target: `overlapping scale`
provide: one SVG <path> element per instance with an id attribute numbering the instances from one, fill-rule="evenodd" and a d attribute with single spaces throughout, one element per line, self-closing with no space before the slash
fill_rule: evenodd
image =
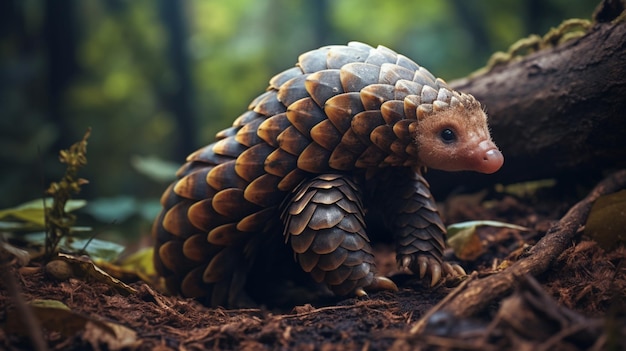
<path id="1" fill-rule="evenodd" d="M 223 225 L 219 226 L 211 230 L 206 238 L 207 241 L 211 244 L 221 246 L 226 246 L 239 245 L 249 240 L 250 233 L 244 232 L 237 230 L 237 223 L 230 223 Z"/>
<path id="2" fill-rule="evenodd" d="M 312 99 L 316 102 L 318 106 L 323 107 L 328 99 L 344 92 L 341 85 L 340 72 L 338 69 L 328 69 L 313 73 L 307 76 L 305 83 L 306 90 Z"/>
<path id="3" fill-rule="evenodd" d="M 342 135 L 332 123 L 329 119 L 325 119 L 313 127 L 310 131 L 310 135 L 313 141 L 326 149 L 330 151 L 334 150 L 336 146 L 340 143 Z"/>
<path id="4" fill-rule="evenodd" d="M 236 160 L 232 160 L 227 162 L 220 164 L 214 167 L 208 172 L 206 180 L 209 185 L 213 188 L 219 190 L 229 188 L 243 188 L 247 185 L 247 181 L 239 176 L 236 171 Z"/>
<path id="5" fill-rule="evenodd" d="M 269 88 L 273 90 L 279 90 L 280 87 L 288 81 L 299 76 L 302 76 L 303 74 L 302 70 L 298 67 L 293 67 L 286 70 L 276 75 L 270 79 L 269 84 Z"/>
<path id="6" fill-rule="evenodd" d="M 366 63 L 375 65 L 379 66 L 385 63 L 393 63 L 397 61 L 397 57 L 394 55 L 392 55 L 385 51 L 376 50 L 372 50 L 369 55 L 365 62 Z"/>
<path id="7" fill-rule="evenodd" d="M 331 69 L 338 69 L 343 67 L 348 64 L 355 62 L 362 62 L 366 60 L 368 56 L 370 50 L 354 46 L 332 46 L 330 50 L 327 55 L 327 67 Z"/>
<path id="8" fill-rule="evenodd" d="M 185 240 L 182 250 L 185 257 L 186 257 L 193 261 L 200 262 L 206 262 L 214 255 L 219 251 L 219 248 L 211 245 L 207 242 L 207 235 L 204 233 L 198 233 L 191 236 Z"/>
<path id="9" fill-rule="evenodd" d="M 287 117 L 286 113 L 282 113 L 271 117 L 263 121 L 259 126 L 257 130 L 257 135 L 266 143 L 274 147 L 278 147 L 278 137 L 285 129 L 291 125 Z"/>
<path id="10" fill-rule="evenodd" d="M 258 127 L 264 120 L 263 118 L 257 118 L 244 125 L 239 129 L 235 135 L 235 141 L 247 147 L 251 147 L 260 143 L 261 141 L 257 133 Z"/>
<path id="11" fill-rule="evenodd" d="M 309 173 L 296 168 L 283 177 L 280 181 L 277 186 L 278 190 L 281 191 L 287 192 L 293 189 L 305 179 L 311 175 Z"/>
<path id="12" fill-rule="evenodd" d="M 357 62 L 355 63 L 349 63 L 340 68 L 340 77 L 343 89 L 346 92 L 358 92 L 365 87 L 378 81 L 380 73 L 380 66 L 366 63 Z"/>
<path id="13" fill-rule="evenodd" d="M 237 260 L 239 255 L 237 247 L 225 247 L 212 258 L 206 268 L 203 272 L 202 279 L 205 283 L 216 283 L 222 281 L 231 282 L 228 278 L 237 264 Z"/>
<path id="14" fill-rule="evenodd" d="M 220 215 L 212 208 L 212 198 L 202 200 L 195 203 L 189 207 L 186 216 L 191 224 L 196 228 L 207 232 L 213 228 L 229 222 L 229 220 Z"/>
<path id="15" fill-rule="evenodd" d="M 207 165 L 217 165 L 231 160 L 234 158 L 232 156 L 222 155 L 215 152 L 214 149 L 215 144 L 211 144 L 207 146 L 202 148 L 191 154 L 187 158 L 187 163 L 181 167 L 181 169 L 176 173 L 177 177 L 181 177 L 187 174 L 192 170 L 188 169 L 192 166 L 199 166 L 193 164 L 194 161 L 203 163 L 200 167 L 204 167 Z"/>
<path id="16" fill-rule="evenodd" d="M 225 218 L 237 220 L 254 212 L 260 209 L 258 207 L 245 198 L 244 190 L 237 188 L 227 188 L 217 193 L 212 199 L 211 205 L 216 212 Z"/>
<path id="17" fill-rule="evenodd" d="M 299 75 L 289 80 L 279 87 L 277 96 L 277 100 L 281 102 L 284 106 L 288 106 L 298 100 L 308 97 L 309 95 L 305 86 L 305 80 L 307 79 L 307 75 Z"/>
<path id="18" fill-rule="evenodd" d="M 248 110 L 235 119 L 231 128 L 228 128 L 221 132 L 217 132 L 218 139 L 222 139 L 234 135 L 239 129 L 239 127 L 243 126 L 258 118 L 262 118 L 263 115 L 253 111 L 254 110 Z"/>
<path id="19" fill-rule="evenodd" d="M 375 145 L 381 150 L 385 152 L 385 156 L 389 155 L 392 151 L 391 150 L 391 145 L 396 138 L 395 134 L 392 127 L 386 124 L 375 127 L 370 134 L 370 138 L 371 142 Z"/>
<path id="20" fill-rule="evenodd" d="M 214 188 L 210 187 L 206 180 L 207 175 L 212 168 L 210 167 L 205 167 L 199 169 L 184 176 L 175 183 L 173 187 L 173 193 L 177 194 L 177 195 L 188 199 L 199 200 L 212 197 L 215 195 L 216 191 Z"/>
<path id="21" fill-rule="evenodd" d="M 267 207 L 269 208 L 262 209 L 242 218 L 236 225 L 236 229 L 240 231 L 252 233 L 257 233 L 264 228 L 268 226 L 268 223 L 272 223 L 277 216 L 277 207 Z"/>
<path id="22" fill-rule="evenodd" d="M 161 245 L 158 251 L 158 255 L 161 259 L 164 266 L 171 271 L 177 273 L 182 273 L 194 266 L 194 262 L 188 259 L 183 253 L 183 243 L 179 240 L 171 240 Z"/>
<path id="23" fill-rule="evenodd" d="M 398 80 L 411 80 L 414 76 L 414 71 L 410 69 L 402 67 L 392 64 L 387 63 L 380 66 L 380 70 L 379 77 L 378 81 L 383 84 L 395 85 Z"/>
<path id="24" fill-rule="evenodd" d="M 180 288 L 181 294 L 187 297 L 194 298 L 198 298 L 206 296 L 210 290 L 210 285 L 204 283 L 202 278 L 205 267 L 196 267 L 188 272 L 180 284 Z"/>
<path id="25" fill-rule="evenodd" d="M 414 71 L 419 70 L 420 66 L 412 60 L 405 56 L 398 53 L 396 63 L 399 66 L 406 68 L 412 71 Z"/>
<path id="26" fill-rule="evenodd" d="M 280 203 L 284 196 L 284 193 L 278 191 L 277 186 L 281 179 L 282 178 L 269 174 L 264 174 L 250 183 L 245 187 L 244 196 L 246 200 L 263 208 L 275 206 L 276 204 Z"/>
<path id="27" fill-rule="evenodd" d="M 323 110 L 331 122 L 342 134 L 350 129 L 352 117 L 360 112 L 365 110 L 361 100 L 360 93 L 358 92 L 353 92 L 337 95 L 327 100 Z"/>
<path id="28" fill-rule="evenodd" d="M 188 213 L 193 204 L 191 201 L 182 201 L 177 203 L 166 211 L 164 216 L 162 219 L 162 223 L 163 229 L 176 236 L 184 237 L 197 230 L 188 217 Z"/>
<path id="29" fill-rule="evenodd" d="M 424 86 L 414 81 L 400 79 L 395 83 L 394 90 L 394 98 L 389 100 L 396 100 L 403 101 L 407 96 L 412 95 L 416 95 L 420 93 L 423 87 Z"/>
<path id="30" fill-rule="evenodd" d="M 317 265 L 318 268 L 327 272 L 330 272 L 342 266 L 343 263 L 348 256 L 350 252 L 345 249 L 337 246 L 333 250 L 329 250 L 327 254 L 321 254 Z M 315 253 L 315 248 L 312 244 L 312 249 Z M 327 283 L 332 285 L 331 281 L 327 281 Z M 325 249 L 331 246 L 324 246 Z M 326 244 L 326 240 L 324 240 L 325 245 Z"/>
<path id="31" fill-rule="evenodd" d="M 276 91 L 267 91 L 264 95 L 264 97 L 257 102 L 252 110 L 257 113 L 264 116 L 272 116 L 286 111 L 286 106 L 282 102 L 278 100 L 277 93 Z"/>
<path id="32" fill-rule="evenodd" d="M 312 142 L 298 155 L 297 167 L 302 170 L 313 173 L 321 173 L 329 170 L 328 164 L 331 153 L 330 151 L 314 142 Z"/>
<path id="33" fill-rule="evenodd" d="M 291 125 L 278 135 L 277 139 L 279 147 L 292 155 L 299 156 L 302 152 L 309 144 L 310 140 L 295 127 Z"/>
<path id="34" fill-rule="evenodd" d="M 393 85 L 383 84 L 371 84 L 364 88 L 359 92 L 361 100 L 365 109 L 368 110 L 380 110 L 382 104 L 386 101 L 394 99 L 395 92 L 395 88 Z"/>
<path id="35" fill-rule="evenodd" d="M 264 171 L 270 174 L 275 175 L 280 177 L 284 177 L 297 167 L 297 157 L 281 149 L 274 149 L 264 160 Z"/>
<path id="36" fill-rule="evenodd" d="M 304 98 L 292 103 L 287 111 L 287 118 L 291 123 L 302 135 L 306 136 L 308 141 L 310 131 L 313 127 L 322 121 L 327 119 L 322 109 L 310 98 Z"/>
<path id="37" fill-rule="evenodd" d="M 385 122 L 380 111 L 376 110 L 366 111 L 361 112 L 354 116 L 352 120 L 351 127 L 352 131 L 363 141 L 363 144 L 369 146 L 370 142 L 370 135 L 373 130 L 377 127 L 385 124 Z"/>
<path id="38" fill-rule="evenodd" d="M 265 167 L 266 161 L 270 154 L 276 150 L 275 148 L 265 143 L 260 143 L 249 148 L 238 157 L 235 162 L 235 171 L 237 175 L 246 181 L 250 182 L 262 175 L 266 173 Z"/>
<path id="39" fill-rule="evenodd" d="M 370 145 L 359 157 L 356 161 L 354 165 L 358 168 L 371 168 L 376 167 L 382 164 L 387 154 L 385 151 L 381 150 L 378 146 L 374 145 Z"/>

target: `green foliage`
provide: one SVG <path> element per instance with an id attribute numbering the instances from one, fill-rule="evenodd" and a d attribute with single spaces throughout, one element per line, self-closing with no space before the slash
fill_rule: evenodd
<path id="1" fill-rule="evenodd" d="M 17 229 L 30 228 L 43 230 L 45 227 L 45 214 L 46 212 L 44 204 L 49 204 L 53 202 L 53 198 L 45 198 L 32 200 L 14 207 L 4 209 L 0 210 L 0 220 L 5 220 L 9 218 L 15 218 L 23 222 L 8 222 L 4 221 L 0 222 L 0 229 L 8 229 L 10 223 L 14 223 L 12 228 Z M 86 205 L 86 201 L 79 199 L 68 199 L 65 203 L 64 212 L 68 213 L 83 207 Z"/>
<path id="2" fill-rule="evenodd" d="M 518 39 L 534 33 L 545 33 L 566 18 L 589 18 L 598 0 L 570 1 L 563 0 L 533 1 L 444 1 L 304 0 L 232 1 L 196 0 L 175 2 L 182 10 L 182 40 L 174 35 L 171 13 L 164 11 L 162 0 L 109 1 L 87 0 L 74 2 L 32 0 L 7 2 L 7 10 L 0 15 L 4 35 L 0 37 L 0 157 L 5 171 L 0 176 L 1 206 L 6 207 L 41 195 L 44 175 L 62 176 L 64 169 L 49 161 L 58 149 L 79 137 L 88 125 L 99 132 L 90 138 L 90 165 L 82 171 L 95 183 L 82 193 L 87 198 L 128 196 L 143 200 L 157 198 L 164 188 L 162 182 L 137 171 L 134 155 L 151 155 L 180 164 L 189 152 L 212 141 L 216 132 L 230 125 L 255 96 L 263 92 L 272 75 L 292 66 L 300 53 L 327 44 L 343 44 L 354 39 L 376 45 L 381 44 L 403 53 L 446 80 L 464 76 L 485 64 L 492 52 L 505 50 Z M 182 55 L 191 78 L 186 84 L 173 60 L 175 42 L 182 42 Z M 176 97 L 182 90 L 189 98 L 189 126 L 184 126 L 185 116 Z M 60 68 L 64 68 L 63 84 L 50 79 Z M 55 40 L 51 41 L 52 32 L 65 29 Z M 62 12 L 66 17 L 45 17 Z"/>
<path id="3" fill-rule="evenodd" d="M 156 181 L 164 183 L 173 181 L 180 164 L 163 160 L 163 159 L 153 156 L 149 156 L 145 157 L 141 156 L 134 156 L 131 161 L 134 168 L 142 174 Z"/>

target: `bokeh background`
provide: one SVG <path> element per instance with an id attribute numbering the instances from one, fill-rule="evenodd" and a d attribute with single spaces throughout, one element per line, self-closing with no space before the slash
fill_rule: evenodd
<path id="1" fill-rule="evenodd" d="M 230 125 L 254 97 L 262 92 L 273 75 L 292 66 L 300 53 L 328 44 L 344 44 L 353 40 L 389 47 L 413 59 L 447 81 L 465 76 L 484 65 L 493 52 L 506 49 L 518 39 L 534 33 L 541 35 L 567 18 L 590 18 L 598 0 L 419 0 L 228 0 L 1 0 L 0 10 L 0 209 L 42 196 L 48 183 L 59 178 L 65 169 L 57 161 L 57 153 L 82 137 L 88 127 L 92 128 L 88 149 L 88 165 L 80 174 L 90 182 L 77 197 L 89 200 L 80 220 L 93 221 L 96 231 L 128 241 L 147 233 L 158 206 L 158 199 L 175 167 L 181 164 L 188 153 L 212 141 L 216 132 Z"/>

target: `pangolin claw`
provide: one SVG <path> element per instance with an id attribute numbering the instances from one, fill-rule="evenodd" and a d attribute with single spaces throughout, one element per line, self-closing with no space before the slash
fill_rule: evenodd
<path id="1" fill-rule="evenodd" d="M 357 288 L 354 293 L 358 297 L 363 297 L 368 296 L 367 292 L 362 288 Z"/>
<path id="2" fill-rule="evenodd" d="M 368 296 L 367 291 L 381 291 L 385 290 L 389 291 L 393 291 L 395 292 L 399 290 L 396 284 L 388 278 L 380 276 L 376 276 L 373 280 L 368 286 L 356 288 L 353 293 L 358 297 L 363 297 Z"/>
<path id="3" fill-rule="evenodd" d="M 388 278 L 380 276 L 376 276 L 378 277 L 374 277 L 374 279 L 371 284 L 366 288 L 369 290 L 379 290 L 398 291 L 398 288 L 396 284 Z"/>
<path id="4" fill-rule="evenodd" d="M 401 265 L 400 268 L 403 269 L 411 269 L 409 268 L 412 261 L 411 257 L 409 256 L 404 256 L 401 261 Z"/>
<path id="5" fill-rule="evenodd" d="M 431 287 L 436 285 L 440 280 L 442 275 L 442 269 L 440 264 L 431 262 L 430 266 L 431 276 Z"/>
<path id="6" fill-rule="evenodd" d="M 426 255 L 418 255 L 416 260 L 414 256 L 406 256 L 400 259 L 400 268 L 404 269 L 408 269 L 412 272 L 415 273 L 419 272 L 420 279 L 423 279 L 428 273 L 431 278 L 431 286 L 436 285 L 442 278 L 447 276 L 456 277 L 466 275 L 465 271 L 459 264 L 451 264 L 447 262 L 441 262 L 434 258 Z"/>
<path id="7" fill-rule="evenodd" d="M 443 262 L 443 271 L 448 275 L 455 277 L 464 276 L 468 274 L 466 272 L 460 265 L 456 264 L 451 264 L 447 262 Z"/>
<path id="8" fill-rule="evenodd" d="M 418 260 L 419 273 L 420 279 L 423 279 L 425 275 L 428 268 L 428 258 L 424 256 L 419 256 L 417 262 Z"/>

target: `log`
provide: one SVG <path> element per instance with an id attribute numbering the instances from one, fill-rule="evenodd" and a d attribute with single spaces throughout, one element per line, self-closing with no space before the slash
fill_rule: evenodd
<path id="1" fill-rule="evenodd" d="M 593 25 L 584 36 L 553 47 L 541 50 L 509 63 L 498 65 L 485 74 L 449 82 L 454 89 L 473 94 L 484 106 L 489 116 L 492 136 L 505 156 L 505 163 L 502 169 L 493 175 L 441 173 L 429 177 L 435 195 L 448 194 L 462 179 L 462 184 L 469 189 L 477 189 L 496 183 L 507 183 L 546 178 L 564 179 L 573 177 L 597 181 L 608 171 L 626 167 L 626 21 L 623 3 L 618 1 L 605 1 L 598 8 Z"/>

